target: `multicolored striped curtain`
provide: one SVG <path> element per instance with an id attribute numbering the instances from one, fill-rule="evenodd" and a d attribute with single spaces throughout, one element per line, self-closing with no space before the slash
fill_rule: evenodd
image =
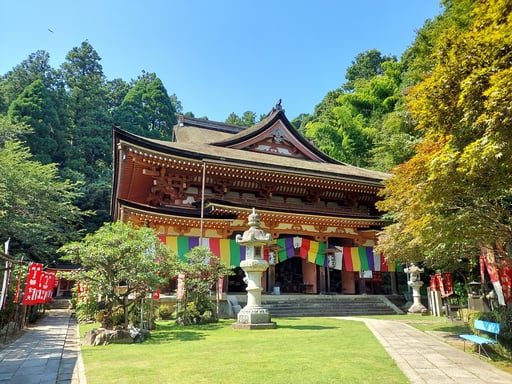
<path id="1" fill-rule="evenodd" d="M 169 247 L 172 251 L 176 253 L 181 260 L 185 260 L 185 254 L 187 253 L 193 248 L 200 245 L 209 248 L 214 255 L 220 258 L 222 262 L 234 266 L 239 266 L 241 260 L 245 260 L 246 256 L 245 251 L 246 251 L 245 246 L 240 246 L 235 240 L 211 238 L 203 238 L 201 244 L 199 237 L 169 236 L 160 236 L 160 240 Z"/>
<path id="2" fill-rule="evenodd" d="M 200 245 L 208 248 L 225 263 L 234 266 L 240 266 L 240 262 L 246 258 L 246 251 L 245 246 L 240 246 L 235 240 L 229 239 L 203 238 L 201 244 L 199 237 L 169 236 L 160 236 L 160 240 L 176 253 L 181 260 L 185 259 L 185 254 L 195 247 Z M 402 265 L 388 264 L 383 256 L 374 252 L 373 247 L 336 247 L 334 269 L 356 272 L 368 270 L 388 272 L 395 271 L 403 271 Z M 279 247 L 277 252 L 276 263 L 283 262 L 296 256 L 296 247 L 298 257 L 320 266 L 329 267 L 328 258 L 325 252 L 327 248 L 326 243 L 318 242 L 304 238 L 296 239 L 290 237 L 277 239 L 276 243 Z M 268 261 L 268 251 L 264 251 L 264 259 Z"/>
<path id="3" fill-rule="evenodd" d="M 326 244 L 303 238 L 296 245 L 293 238 L 281 238 L 276 240 L 276 244 L 279 246 L 278 255 L 278 261 L 282 262 L 295 256 L 295 247 L 298 246 L 298 256 L 312 263 L 323 266 L 327 266 L 327 259 L 325 254 Z"/>
<path id="4" fill-rule="evenodd" d="M 399 271 L 403 272 L 403 267 L 399 264 L 388 264 L 382 254 L 375 253 L 373 247 L 336 247 L 343 255 L 343 264 L 342 269 L 346 271 L 352 271 L 356 272 L 368 270 L 374 271 L 389 272 Z"/>

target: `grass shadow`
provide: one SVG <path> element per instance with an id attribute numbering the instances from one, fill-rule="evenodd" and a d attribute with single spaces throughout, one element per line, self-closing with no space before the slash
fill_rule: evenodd
<path id="1" fill-rule="evenodd" d="M 224 327 L 225 325 L 218 323 L 213 323 L 198 325 L 182 326 L 172 322 L 168 323 L 158 323 L 155 330 L 151 330 L 151 336 L 147 341 L 148 344 L 160 344 L 175 341 L 194 341 L 203 340 L 206 336 L 206 332 L 215 330 Z"/>
<path id="2" fill-rule="evenodd" d="M 336 329 L 339 327 L 333 326 L 328 326 L 312 324 L 304 324 L 304 318 L 290 317 L 284 317 L 283 320 L 287 322 L 290 321 L 298 321 L 302 324 L 296 325 L 283 324 L 279 322 L 279 318 L 275 318 L 272 320 L 276 321 L 276 328 L 286 329 L 307 330 L 319 330 Z M 309 318 L 312 319 L 314 318 Z"/>
<path id="3" fill-rule="evenodd" d="M 278 322 L 276 327 L 277 329 L 281 328 L 286 329 L 307 330 L 323 330 L 334 329 L 338 329 L 339 327 L 332 326 L 328 326 L 308 325 L 279 325 L 279 323 Z"/>

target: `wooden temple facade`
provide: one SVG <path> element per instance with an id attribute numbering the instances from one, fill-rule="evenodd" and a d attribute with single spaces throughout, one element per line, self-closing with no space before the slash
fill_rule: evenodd
<path id="1" fill-rule="evenodd" d="M 174 132 L 174 141 L 160 141 L 131 134 L 117 127 L 113 128 L 114 154 L 114 174 L 111 212 L 114 219 L 155 228 L 164 242 L 181 256 L 197 245 L 207 246 L 220 258 L 234 267 L 236 274 L 225 281 L 224 291 L 243 292 L 245 288 L 239 262 L 245 258 L 245 250 L 235 242 L 235 236 L 247 230 L 247 218 L 254 207 L 260 216 L 261 228 L 272 235 L 276 243 L 266 248 L 265 257 L 271 264 L 262 281 L 264 291 L 278 293 L 392 293 L 395 289 L 394 266 L 388 266 L 382 256 L 373 252 L 377 233 L 385 224 L 375 206 L 382 183 L 390 175 L 348 165 L 335 160 L 320 152 L 291 125 L 278 104 L 262 121 L 248 128 L 181 116 Z"/>

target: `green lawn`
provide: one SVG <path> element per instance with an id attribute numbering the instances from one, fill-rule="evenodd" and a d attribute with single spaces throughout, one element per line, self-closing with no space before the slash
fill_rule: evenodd
<path id="1" fill-rule="evenodd" d="M 330 318 L 277 318 L 277 329 L 257 330 L 234 330 L 230 327 L 234 320 L 226 320 L 212 325 L 182 327 L 171 321 L 158 323 L 158 328 L 151 333 L 152 338 L 141 344 L 123 345 L 111 345 L 95 347 L 82 346 L 82 352 L 88 384 L 102 383 L 193 383 L 224 384 L 249 382 L 270 384 L 359 383 L 408 383 L 407 379 L 364 324 L 356 321 L 342 321 Z M 81 335 L 92 326 L 80 326 Z"/>

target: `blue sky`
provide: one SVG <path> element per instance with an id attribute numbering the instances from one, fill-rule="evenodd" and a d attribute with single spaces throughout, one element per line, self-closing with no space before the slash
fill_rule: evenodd
<path id="1" fill-rule="evenodd" d="M 265 115 L 280 98 L 289 120 L 302 113 L 311 113 L 327 93 L 345 82 L 345 73 L 358 53 L 376 48 L 386 55 L 400 56 L 413 41 L 417 30 L 428 20 L 441 13 L 438 0 L 152 0 L 3 0 L 0 5 L 0 75 L 5 74 L 39 49 L 49 52 L 52 67 L 57 68 L 63 63 L 68 52 L 87 39 L 100 56 L 104 73 L 108 79 L 121 78 L 126 81 L 136 78 L 143 71 L 156 73 L 170 94 L 175 93 L 186 111 L 192 111 L 196 117 L 207 116 L 210 120 L 224 121 L 232 111 L 239 115 L 248 110 Z"/>

